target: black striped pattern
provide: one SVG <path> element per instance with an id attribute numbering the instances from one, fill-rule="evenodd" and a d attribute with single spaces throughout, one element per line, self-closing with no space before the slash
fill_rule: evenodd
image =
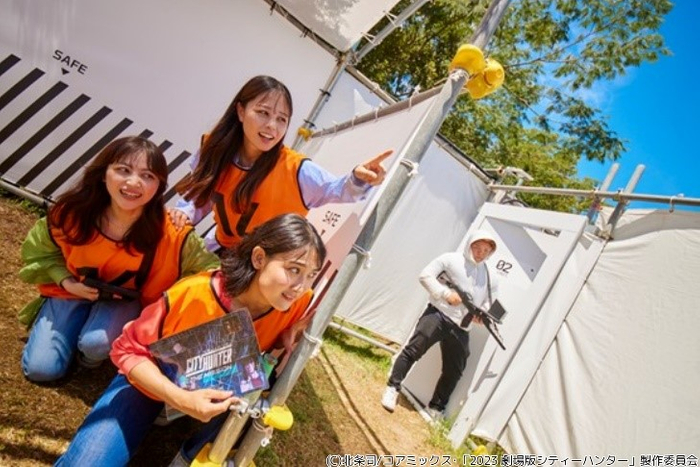
<path id="1" fill-rule="evenodd" d="M 37 68 L 25 71 L 20 68 L 22 61 L 17 55 L 11 54 L 0 61 L 0 78 L 17 80 L 4 86 L 7 90 L 0 95 L 0 178 L 24 189 L 33 183 L 39 184 L 41 174 L 46 187 L 28 190 L 50 199 L 55 196 L 66 182 L 77 173 L 110 142 L 130 129 L 134 123 L 132 119 L 124 117 L 116 119 L 110 128 L 107 118 L 114 118 L 115 114 L 112 108 L 104 106 L 96 110 L 89 110 L 89 104 L 94 105 L 90 96 L 81 94 L 65 104 L 59 104 L 58 96 L 70 96 L 70 86 L 62 81 L 46 83 L 47 76 L 44 70 Z M 182 165 L 192 154 L 188 151 L 182 151 L 168 163 L 168 171 L 172 172 Z M 158 146 L 165 154 L 173 146 L 173 142 L 165 138 Z M 20 95 L 25 102 L 28 96 L 38 96 L 21 109 L 17 109 Z M 146 138 L 153 137 L 153 131 L 146 129 L 131 133 Z M 8 77 L 8 70 L 23 72 L 22 77 Z M 67 128 L 64 124 L 77 125 L 66 137 Z M 51 112 L 47 120 L 37 125 L 36 119 L 46 118 L 47 112 Z M 171 188 L 165 198 L 171 199 L 175 194 Z M 12 173 L 12 180 L 7 175 L 10 170 L 21 174 Z M 50 171 L 52 178 L 47 181 L 46 176 Z M 40 149 L 42 144 L 50 147 Z M 36 117 L 41 111 L 42 117 Z"/>

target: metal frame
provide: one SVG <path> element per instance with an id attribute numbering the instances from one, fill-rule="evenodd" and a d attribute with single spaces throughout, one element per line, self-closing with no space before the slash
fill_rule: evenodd
<path id="1" fill-rule="evenodd" d="M 278 405 L 285 402 L 303 371 L 307 360 L 311 356 L 347 289 L 359 270 L 363 262 L 362 255 L 353 250 L 345 259 L 337 272 L 336 278 L 316 310 L 315 315 L 289 360 L 285 369 L 272 389 L 269 399 L 271 405 Z M 406 150 L 405 159 L 417 163 L 422 159 L 467 81 L 469 76 L 465 70 L 455 69 L 450 74 L 428 112 L 426 120 L 419 128 L 417 134 Z M 368 251 L 380 232 L 410 179 L 407 171 L 396 171 L 387 184 L 384 193 L 380 198 L 371 219 L 366 223 L 357 241 L 357 245 Z M 470 42 L 482 49 L 487 45 L 511 0 L 493 0 Z M 234 465 L 247 466 L 252 461 L 265 435 L 249 429 L 234 456 Z"/>

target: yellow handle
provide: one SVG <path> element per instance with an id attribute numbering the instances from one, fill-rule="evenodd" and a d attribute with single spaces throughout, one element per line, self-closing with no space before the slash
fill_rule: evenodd
<path id="1" fill-rule="evenodd" d="M 489 453 L 487 448 L 483 445 L 479 445 L 473 450 L 472 454 L 478 456 L 484 455 L 488 455 Z"/>
<path id="2" fill-rule="evenodd" d="M 212 462 L 208 458 L 212 445 L 213 444 L 209 443 L 202 448 L 195 459 L 190 465 L 192 467 L 223 467 L 224 464 Z M 255 462 L 251 461 L 248 467 L 255 467 Z"/>
<path id="3" fill-rule="evenodd" d="M 213 462 L 209 460 L 209 453 L 213 444 L 208 443 L 201 449 L 194 460 L 190 465 L 193 467 L 220 467 L 224 464 Z"/>
<path id="4" fill-rule="evenodd" d="M 311 129 L 303 127 L 299 127 L 297 131 L 297 134 L 302 137 L 305 141 L 308 141 L 313 133 Z"/>
<path id="5" fill-rule="evenodd" d="M 285 406 L 272 406 L 270 409 L 262 418 L 264 424 L 278 430 L 284 431 L 290 429 L 293 423 L 293 413 Z"/>

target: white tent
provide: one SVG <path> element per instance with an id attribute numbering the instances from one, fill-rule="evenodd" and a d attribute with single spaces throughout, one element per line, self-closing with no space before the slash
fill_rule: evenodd
<path id="1" fill-rule="evenodd" d="M 556 329 L 556 337 L 539 342 L 539 350 L 545 350 L 532 365 L 534 372 L 521 390 L 509 395 L 513 408 L 506 417 L 496 417 L 497 410 L 486 412 L 476 425 L 475 433 L 498 441 L 510 452 L 558 455 L 568 459 L 608 455 L 641 461 L 640 455 L 695 455 L 695 463 L 700 452 L 700 400 L 697 389 L 700 382 L 700 343 L 696 336 L 700 321 L 697 305 L 700 301 L 700 213 L 686 211 L 636 210 L 625 213 L 614 232 L 614 239 L 606 243 L 598 258 L 594 249 L 584 261 L 590 263 L 591 257 L 598 260 L 583 284 L 572 291 L 577 293 L 573 304 L 565 294 L 555 293 L 548 302 L 549 309 L 565 312 Z M 563 277 L 555 284 L 559 290 L 572 286 L 570 277 Z M 580 258 L 571 257 L 571 271 L 584 270 Z M 504 385 L 497 400 L 505 400 Z"/>

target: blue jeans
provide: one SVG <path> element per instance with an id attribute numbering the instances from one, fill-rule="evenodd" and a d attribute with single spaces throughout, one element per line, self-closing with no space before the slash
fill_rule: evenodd
<path id="1" fill-rule="evenodd" d="M 117 375 L 93 407 L 73 438 L 67 450 L 56 462 L 55 466 L 123 466 L 127 464 L 163 407 L 163 403 L 152 400 L 133 387 L 123 375 Z"/>
<path id="2" fill-rule="evenodd" d="M 112 343 L 121 333 L 124 325 L 139 316 L 141 309 L 139 301 L 100 301 L 94 302 L 78 299 L 47 298 L 39 312 L 22 355 L 22 371 L 29 380 L 36 382 L 47 382 L 57 380 L 65 375 L 77 350 L 83 353 L 87 361 L 99 362 L 108 358 Z"/>
<path id="3" fill-rule="evenodd" d="M 113 380 L 94 406 L 76 433 L 67 450 L 57 461 L 55 466 L 98 466 L 102 467 L 123 466 L 127 464 L 145 437 L 149 429 L 163 408 L 164 404 L 149 398 L 129 383 L 124 375 L 119 374 Z M 185 442 L 181 452 L 190 462 L 205 444 L 213 440 L 229 412 L 225 412 L 204 425 L 200 431 Z"/>

